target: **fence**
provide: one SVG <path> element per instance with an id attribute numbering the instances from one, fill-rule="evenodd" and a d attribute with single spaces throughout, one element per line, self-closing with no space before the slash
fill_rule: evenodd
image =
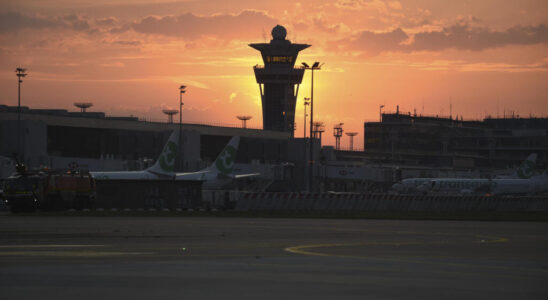
<path id="1" fill-rule="evenodd" d="M 347 193 L 343 194 L 329 193 L 265 193 L 243 192 L 231 195 L 236 203 L 235 209 L 239 211 L 409 211 L 464 212 L 516 212 L 535 211 L 548 212 L 548 196 L 523 196 L 519 197 L 511 196 L 440 196 L 373 194 L 357 194 Z"/>

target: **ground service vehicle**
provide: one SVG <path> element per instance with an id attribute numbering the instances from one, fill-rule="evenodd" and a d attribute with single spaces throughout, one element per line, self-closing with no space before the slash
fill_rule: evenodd
<path id="1" fill-rule="evenodd" d="M 81 209 L 93 207 L 93 202 L 95 193 L 93 180 L 89 174 L 79 173 L 64 173 L 47 171 L 42 173 L 42 171 L 33 173 L 21 172 L 9 177 L 4 184 L 4 196 L 6 204 L 9 206 L 12 212 L 34 211 L 35 209 L 46 210 Z"/>

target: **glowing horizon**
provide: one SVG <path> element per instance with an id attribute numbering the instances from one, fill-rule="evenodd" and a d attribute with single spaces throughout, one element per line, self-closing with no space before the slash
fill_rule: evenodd
<path id="1" fill-rule="evenodd" d="M 17 105 L 17 80 L 13 71 L 19 66 L 27 68 L 28 74 L 22 86 L 22 105 L 34 108 L 58 108 L 74 110 L 73 102 L 93 102 L 94 106 L 87 111 L 103 111 L 110 115 L 123 115 L 165 121 L 162 109 L 178 109 L 179 85 L 188 85 L 184 96 L 183 121 L 193 123 L 241 124 L 236 115 L 252 115 L 247 127 L 262 127 L 262 117 L 259 92 L 251 66 L 262 63 L 259 53 L 247 44 L 270 41 L 270 31 L 277 23 L 287 28 L 289 41 L 313 45 L 300 53 L 297 63 L 319 61 L 326 64 L 315 75 L 315 119 L 326 123 L 323 144 L 335 144 L 331 132 L 333 125 L 343 122 L 345 131 L 356 131 L 355 148 L 363 147 L 363 122 L 379 120 L 379 105 L 385 105 L 384 111 L 395 111 L 398 104 L 401 111 L 429 115 L 458 115 L 468 119 L 477 119 L 490 115 L 495 117 L 511 111 L 522 116 L 548 116 L 548 27 L 547 23 L 548 5 L 545 1 L 522 1 L 518 3 L 503 3 L 494 0 L 447 2 L 428 0 L 398 1 L 365 0 L 277 1 L 275 5 L 268 1 L 107 1 L 0 1 L 0 87 L 3 91 L 0 104 Z M 302 136 L 303 98 L 310 95 L 310 75 L 307 71 L 300 87 L 296 113 L 296 137 Z M 347 147 L 349 138 L 344 135 L 341 145 Z"/>

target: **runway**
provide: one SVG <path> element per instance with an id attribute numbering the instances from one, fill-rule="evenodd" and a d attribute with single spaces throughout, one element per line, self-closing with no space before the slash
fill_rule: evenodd
<path id="1" fill-rule="evenodd" d="M 213 298 L 246 299 L 312 298 L 319 299 L 461 299 L 465 298 L 530 299 L 545 299 L 548 294 L 548 223 L 517 222 L 426 221 L 301 219 L 160 217 L 47 217 L 0 215 L 0 299 L 114 298 L 151 299 L 209 299 Z"/>

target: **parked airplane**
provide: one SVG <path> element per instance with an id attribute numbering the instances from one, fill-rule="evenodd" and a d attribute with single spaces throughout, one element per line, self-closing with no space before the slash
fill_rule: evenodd
<path id="1" fill-rule="evenodd" d="M 472 179 L 450 178 L 433 178 L 424 182 L 415 189 L 411 189 L 407 191 L 414 191 L 426 194 L 433 193 L 458 195 L 483 194 L 536 194 L 548 192 L 548 176 L 545 174 L 525 179 Z M 401 190 L 396 183 L 394 190 Z"/>
<path id="2" fill-rule="evenodd" d="M 528 186 L 534 182 L 539 182 L 540 178 L 532 181 L 526 181 L 533 177 L 537 155 L 532 153 L 520 166 L 514 173 L 508 176 L 503 176 L 492 179 L 481 179 L 475 178 L 471 179 L 461 178 L 413 178 L 405 179 L 400 182 L 393 185 L 392 189 L 399 193 L 425 193 L 434 192 L 441 193 L 462 194 L 483 193 L 494 192 L 496 185 L 499 193 L 508 193 L 514 190 L 522 192 L 523 188 L 509 188 L 510 185 L 517 186 Z M 534 189 L 530 191 L 539 190 L 540 189 Z"/>
<path id="3" fill-rule="evenodd" d="M 97 180 L 150 180 L 171 179 L 175 178 L 174 167 L 179 145 L 179 130 L 174 130 L 164 147 L 162 152 L 153 166 L 141 171 L 118 171 L 96 172 L 90 172 L 92 177 Z"/>
<path id="4" fill-rule="evenodd" d="M 500 194 L 542 194 L 548 192 L 548 168 L 543 174 L 539 175 L 526 179 L 493 179 L 490 187 L 491 187 L 490 193 L 495 195 Z"/>
<path id="5" fill-rule="evenodd" d="M 510 175 L 503 175 L 497 176 L 494 178 L 503 179 L 518 179 L 516 178 L 524 179 L 531 178 L 535 173 L 535 169 L 536 165 L 537 155 L 536 153 L 533 153 L 528 156 L 526 160 L 522 162 L 518 168 Z"/>
<path id="6" fill-rule="evenodd" d="M 179 139 L 179 131 L 175 130 L 170 137 L 158 159 L 154 165 L 146 170 L 140 171 L 104 172 L 90 172 L 93 178 L 97 180 L 158 180 L 165 179 L 193 181 L 203 181 L 203 189 L 212 189 L 219 188 L 231 181 L 231 180 L 260 175 L 260 173 L 233 175 L 233 168 L 240 140 L 238 136 L 233 137 L 225 147 L 212 165 L 200 171 L 195 172 L 179 173 L 174 172 L 175 160 L 177 156 L 178 143 Z"/>
<path id="7" fill-rule="evenodd" d="M 233 174 L 233 169 L 240 138 L 235 135 L 229 142 L 218 156 L 214 163 L 207 168 L 203 170 L 195 172 L 177 173 L 175 179 L 178 180 L 193 180 L 204 181 L 203 189 L 218 189 L 235 179 L 256 176 L 260 175 L 260 173 L 246 174 Z"/>

